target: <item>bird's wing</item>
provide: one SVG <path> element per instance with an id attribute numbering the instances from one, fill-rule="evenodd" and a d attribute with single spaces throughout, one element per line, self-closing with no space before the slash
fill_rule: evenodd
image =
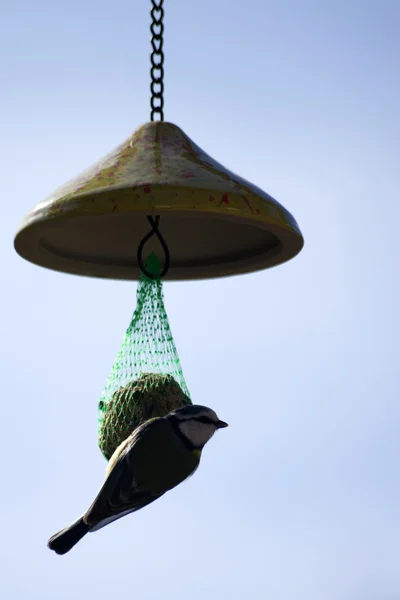
<path id="1" fill-rule="evenodd" d="M 156 495 L 148 493 L 145 497 L 144 493 L 142 496 L 138 495 L 135 500 L 130 507 L 118 512 L 103 518 L 94 525 L 90 525 L 89 531 L 92 532 L 96 531 L 102 528 L 110 523 L 119 519 L 146 506 L 163 495 L 162 493 Z"/>
<path id="2" fill-rule="evenodd" d="M 155 492 L 140 486 L 140 470 L 136 469 L 135 460 L 138 453 L 142 456 L 142 460 L 146 460 L 146 455 L 159 451 L 159 431 L 165 426 L 162 419 L 153 419 L 141 426 L 132 434 L 125 444 L 121 445 L 119 449 L 119 456 L 110 458 L 113 464 L 100 490 L 91 506 L 83 517 L 88 526 L 90 531 L 94 531 L 130 513 L 140 509 L 162 496 L 168 490 Z"/>

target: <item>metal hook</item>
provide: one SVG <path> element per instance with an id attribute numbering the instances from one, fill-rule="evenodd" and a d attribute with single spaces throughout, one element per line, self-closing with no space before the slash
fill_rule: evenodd
<path id="1" fill-rule="evenodd" d="M 154 220 L 152 216 L 148 215 L 147 214 L 147 218 L 152 228 L 152 229 L 142 240 L 139 245 L 137 253 L 137 260 L 141 271 L 147 278 L 152 279 L 158 279 L 158 277 L 153 275 L 147 270 L 143 260 L 143 250 L 146 243 L 153 235 L 156 235 L 164 251 L 165 257 L 164 267 L 159 276 L 160 279 L 165 276 L 169 269 L 170 265 L 170 254 L 168 246 L 160 232 L 158 228 L 159 226 L 160 216 L 156 216 Z"/>

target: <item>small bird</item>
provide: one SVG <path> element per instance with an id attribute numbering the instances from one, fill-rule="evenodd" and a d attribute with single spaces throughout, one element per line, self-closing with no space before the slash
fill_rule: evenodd
<path id="1" fill-rule="evenodd" d="M 129 437 L 116 449 L 107 466 L 105 480 L 92 505 L 78 520 L 52 536 L 48 542 L 48 547 L 58 554 L 65 554 L 89 532 L 97 531 L 106 525 L 130 513 L 145 507 L 182 482 L 196 471 L 199 464 L 203 447 L 211 438 L 217 429 L 228 427 L 227 423 L 221 421 L 212 409 L 199 405 L 189 405 L 170 412 L 165 416 L 148 420 L 135 429 Z"/>

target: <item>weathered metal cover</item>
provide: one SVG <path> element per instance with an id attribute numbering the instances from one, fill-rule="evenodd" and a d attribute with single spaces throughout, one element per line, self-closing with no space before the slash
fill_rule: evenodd
<path id="1" fill-rule="evenodd" d="M 161 215 L 160 230 L 170 249 L 171 265 L 165 280 L 185 280 L 218 277 L 250 272 L 274 266 L 293 258 L 303 247 L 303 239 L 296 221 L 284 207 L 262 190 L 228 170 L 205 153 L 176 125 L 165 122 L 151 122 L 142 126 L 129 138 L 103 159 L 63 186 L 33 209 L 25 218 L 15 240 L 15 249 L 24 258 L 38 265 L 59 271 L 88 276 L 130 280 L 138 279 L 140 274 L 136 258 L 138 244 L 150 229 L 145 215 Z M 156 241 L 148 244 L 148 250 L 160 251 Z"/>

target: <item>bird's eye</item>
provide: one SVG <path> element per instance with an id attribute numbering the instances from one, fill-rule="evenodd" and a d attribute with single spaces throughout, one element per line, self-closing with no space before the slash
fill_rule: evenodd
<path id="1" fill-rule="evenodd" d="M 213 422 L 209 417 L 203 416 L 204 417 L 199 417 L 196 419 L 200 422 L 207 424 L 212 424 Z"/>

